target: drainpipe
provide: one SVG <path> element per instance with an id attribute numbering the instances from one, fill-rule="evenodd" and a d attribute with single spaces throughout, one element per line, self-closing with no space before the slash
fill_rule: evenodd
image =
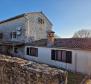
<path id="1" fill-rule="evenodd" d="M 77 53 L 75 53 L 75 72 L 77 72 Z"/>
<path id="2" fill-rule="evenodd" d="M 29 20 L 28 21 L 27 20 L 28 24 L 27 36 L 28 34 L 27 38 L 27 42 L 29 38 Z"/>
<path id="3" fill-rule="evenodd" d="M 27 31 L 26 31 L 26 35 L 25 36 L 27 35 L 27 37 L 25 38 L 26 40 L 25 42 L 28 42 L 28 35 L 29 35 L 29 23 L 30 22 L 29 19 L 26 16 L 27 16 L 27 14 L 24 15 L 25 21 L 26 24 L 25 24 L 25 28 Z M 27 29 L 26 28 L 27 28 Z"/>

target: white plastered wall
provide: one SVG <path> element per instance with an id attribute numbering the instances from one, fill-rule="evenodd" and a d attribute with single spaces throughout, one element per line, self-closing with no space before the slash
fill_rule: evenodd
<path id="1" fill-rule="evenodd" d="M 58 67 L 67 69 L 68 70 L 75 72 L 76 70 L 76 72 L 80 72 L 84 74 L 90 74 L 91 72 L 91 51 L 79 50 L 66 49 L 62 49 L 54 48 L 52 49 L 59 50 L 63 50 L 72 51 L 72 64 L 62 62 L 53 60 L 51 60 L 51 52 L 52 48 L 39 47 L 35 47 L 38 48 L 38 57 L 36 57 L 25 55 L 25 59 L 26 58 L 29 60 L 33 60 L 39 62 L 44 63 Z M 26 51 L 26 48 L 25 49 Z"/>

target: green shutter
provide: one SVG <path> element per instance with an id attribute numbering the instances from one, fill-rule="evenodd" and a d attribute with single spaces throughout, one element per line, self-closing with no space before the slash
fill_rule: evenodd
<path id="1" fill-rule="evenodd" d="M 51 50 L 51 59 L 54 60 L 56 59 L 56 51 L 55 50 Z"/>

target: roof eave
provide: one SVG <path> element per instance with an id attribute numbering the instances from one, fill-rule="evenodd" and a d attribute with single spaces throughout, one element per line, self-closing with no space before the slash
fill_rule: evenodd
<path id="1" fill-rule="evenodd" d="M 25 16 L 25 12 L 24 14 L 18 15 L 14 17 L 12 17 L 8 19 L 1 21 L 0 20 L 0 24 L 10 21 L 20 18 Z"/>

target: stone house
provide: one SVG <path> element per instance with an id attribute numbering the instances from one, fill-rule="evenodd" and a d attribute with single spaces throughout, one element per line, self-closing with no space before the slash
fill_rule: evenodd
<path id="1" fill-rule="evenodd" d="M 26 13 L 10 18 L 6 20 L 4 20 L 0 22 L 0 52 L 3 52 L 7 54 L 10 54 L 22 56 L 25 54 L 24 50 L 25 46 L 24 44 L 28 42 L 29 42 L 45 38 L 47 38 L 47 31 L 53 30 L 52 29 L 52 24 L 46 16 L 41 12 L 32 12 L 30 13 Z"/>
<path id="2" fill-rule="evenodd" d="M 41 63 L 45 63 L 50 65 L 62 68 L 72 71 L 76 72 L 80 72 L 82 73 L 91 75 L 91 38 L 54 38 L 54 33 L 52 30 L 52 24 L 45 15 L 41 12 L 31 12 L 33 13 L 28 13 L 22 14 L 6 20 L 0 22 L 0 52 L 3 53 L 9 54 L 22 57 L 26 59 L 36 61 Z"/>

